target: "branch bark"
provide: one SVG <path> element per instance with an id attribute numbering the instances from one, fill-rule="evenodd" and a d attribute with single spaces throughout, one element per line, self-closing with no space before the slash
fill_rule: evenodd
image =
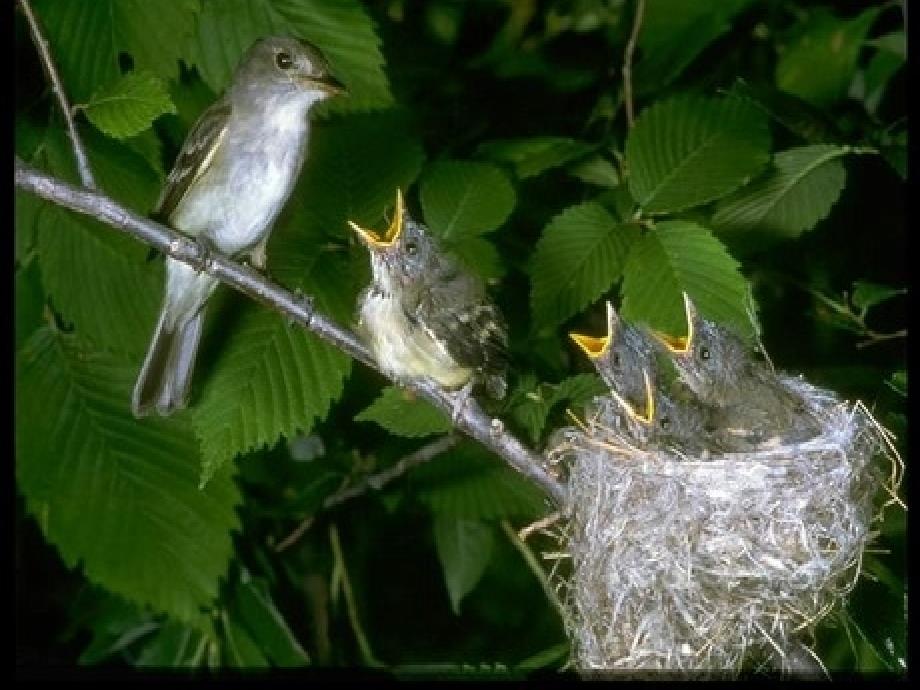
<path id="1" fill-rule="evenodd" d="M 272 282 L 254 270 L 215 252 L 208 253 L 195 241 L 127 209 L 103 194 L 87 189 L 76 187 L 36 169 L 15 157 L 15 186 L 51 202 L 103 222 L 161 251 L 172 258 L 205 272 L 314 333 L 352 357 L 379 371 L 368 350 L 356 335 L 314 310 L 311 298 L 288 290 Z M 470 399 L 457 419 L 457 428 L 485 446 L 538 486 L 561 508 L 566 507 L 567 493 L 565 487 L 547 473 L 541 456 L 525 446 L 515 437 L 506 431 L 500 420 L 488 417 L 474 399 Z M 428 378 L 409 382 L 406 387 L 451 416 L 454 408 L 454 394 L 444 390 Z"/>
<path id="2" fill-rule="evenodd" d="M 53 61 L 48 43 L 41 30 L 40 26 L 28 0 L 17 0 L 29 26 L 31 35 L 45 73 L 50 83 L 51 88 L 57 99 L 65 121 L 67 133 L 73 147 L 77 170 L 83 185 L 91 189 L 97 189 L 86 152 L 78 135 L 72 113 L 72 109 Z"/>

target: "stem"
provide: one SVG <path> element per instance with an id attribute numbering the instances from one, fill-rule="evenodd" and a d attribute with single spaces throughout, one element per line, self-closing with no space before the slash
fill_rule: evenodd
<path id="1" fill-rule="evenodd" d="M 322 509 L 327 510 L 365 493 L 370 489 L 379 490 L 392 481 L 414 467 L 425 463 L 449 449 L 458 443 L 460 439 L 453 435 L 445 435 L 434 441 L 405 456 L 390 467 L 376 474 L 368 476 L 352 486 L 348 486 L 327 497 L 323 502 Z M 288 548 L 299 540 L 313 522 L 314 515 L 308 515 L 290 534 L 275 547 L 275 552 L 280 552 Z"/>
<path id="2" fill-rule="evenodd" d="M 565 621 L 565 610 L 546 574 L 531 551 L 520 537 L 516 531 L 507 520 L 502 520 L 500 525 L 511 543 L 521 555 L 531 571 L 535 576 L 540 584 L 546 597 L 550 601 L 562 620 Z"/>
<path id="3" fill-rule="evenodd" d="M 378 668 L 385 666 L 374 655 L 359 620 L 353 594 L 348 577 L 343 554 L 337 530 L 334 524 L 330 524 L 329 530 L 330 542 L 336 567 L 341 575 L 341 583 L 344 595 L 347 613 L 353 631 L 364 661 L 369 666 Z"/>
<path id="4" fill-rule="evenodd" d="M 30 5 L 29 0 L 18 0 L 21 9 L 26 19 L 43 68 L 57 99 L 65 121 L 68 136 L 71 142 L 78 172 L 83 185 L 91 189 L 95 189 L 96 185 L 84 147 L 78 135 L 72 114 L 72 110 L 52 58 L 48 42 L 45 38 Z"/>
<path id="5" fill-rule="evenodd" d="M 205 254 L 198 243 L 165 226 L 132 212 L 101 193 L 76 187 L 36 169 L 15 157 L 15 184 L 19 188 L 54 203 L 105 223 L 161 251 L 170 257 L 205 272 L 314 333 L 350 356 L 379 371 L 368 350 L 356 335 L 313 309 L 312 299 L 285 289 L 254 270 L 238 263 L 215 251 Z M 474 399 L 470 399 L 456 418 L 456 427 L 482 444 L 540 487 L 560 507 L 566 507 L 567 489 L 546 472 L 542 456 L 524 446 L 517 438 L 507 432 L 500 420 L 489 417 Z M 444 390 L 428 378 L 407 382 L 404 386 L 428 401 L 451 417 L 454 411 L 455 394 Z"/>
<path id="6" fill-rule="evenodd" d="M 624 54 L 624 61 L 622 69 L 623 81 L 623 89 L 627 120 L 629 128 L 633 127 L 635 118 L 634 113 L 632 82 L 631 70 L 634 51 L 636 46 L 643 18 L 644 12 L 645 0 L 637 0 L 632 29 L 631 34 L 626 46 Z"/>

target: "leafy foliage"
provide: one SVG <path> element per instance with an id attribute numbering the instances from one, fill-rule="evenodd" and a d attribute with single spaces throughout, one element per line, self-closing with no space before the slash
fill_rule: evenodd
<path id="1" fill-rule="evenodd" d="M 602 0 L 473 3 L 346 0 L 33 0 L 101 191 L 143 215 L 150 211 L 190 126 L 227 85 L 238 58 L 257 37 L 281 32 L 316 43 L 351 94 L 316 109 L 304 170 L 274 229 L 267 251 L 270 278 L 311 298 L 317 310 L 350 327 L 357 297 L 370 278 L 367 252 L 348 229 L 347 220 L 378 229 L 390 219 L 397 188 L 450 252 L 485 279 L 510 325 L 510 393 L 503 402 L 482 401 L 489 412 L 537 451 L 605 386 L 564 336 L 569 327 L 600 332 L 608 298 L 627 319 L 680 335 L 685 327 L 680 292 L 688 291 L 704 315 L 761 337 L 776 366 L 866 403 L 903 444 L 907 435 L 905 191 L 907 152 L 905 11 L 900 3 L 645 1 L 630 71 L 622 69 L 640 3 Z M 527 539 L 537 559 L 527 559 L 502 536 L 553 510 L 543 493 L 503 461 L 469 439 L 384 484 L 377 480 L 450 426 L 449 418 L 264 308 L 222 288 L 211 298 L 188 410 L 169 418 L 132 419 L 129 397 L 162 297 L 163 261 L 147 259 L 147 248 L 109 228 L 16 190 L 14 223 L 16 394 L 17 655 L 67 663 L 189 668 L 384 665 L 399 676 L 513 677 L 564 667 L 570 650 L 563 625 L 531 567 L 567 567 L 567 562 L 538 558 L 561 547 L 541 529 Z M 904 514 L 889 507 L 861 579 L 846 608 L 818 629 L 816 652 L 832 670 L 900 673 L 906 659 Z M 15 155 L 71 183 L 79 183 L 68 136 L 20 11 L 14 21 Z"/>
<path id="2" fill-rule="evenodd" d="M 720 230 L 732 231 L 754 229 L 782 236 L 793 236 L 810 229 L 828 214 L 842 191 L 845 180 L 845 171 L 839 158 L 847 152 L 847 148 L 830 145 L 813 145 L 780 152 L 775 155 L 773 169 L 761 178 L 720 203 L 713 217 L 713 225 Z"/>
<path id="3" fill-rule="evenodd" d="M 17 480 L 44 533 L 71 567 L 80 561 L 88 578 L 117 593 L 181 619 L 190 619 L 217 595 L 217 579 L 225 573 L 231 554 L 230 531 L 239 527 L 234 509 L 240 498 L 229 471 L 219 474 L 205 492 L 198 492 L 194 481 L 199 451 L 186 422 L 150 420 L 139 423 L 132 418 L 127 404 L 135 372 L 133 364 L 85 349 L 74 339 L 45 328 L 37 331 L 20 352 L 17 397 L 17 455 L 30 461 L 17 463 Z"/>
<path id="4" fill-rule="evenodd" d="M 693 97 L 682 97 L 657 103 L 641 115 L 627 141 L 626 154 L 630 169 L 629 188 L 634 197 L 646 213 L 675 212 L 719 198 L 739 187 L 768 162 L 769 134 L 764 119 L 756 109 L 742 100 L 728 99 L 714 101 Z"/>
<path id="5" fill-rule="evenodd" d="M 135 72 L 126 75 L 115 83 L 96 92 L 84 109 L 89 120 L 97 127 L 108 135 L 121 139 L 131 137 L 142 132 L 150 127 L 154 119 L 163 114 L 176 112 L 162 81 L 151 73 Z"/>
<path id="6" fill-rule="evenodd" d="M 251 451 L 276 442 L 281 434 L 289 438 L 296 432 L 309 432 L 315 419 L 325 417 L 331 403 L 341 395 L 343 382 L 350 369 L 350 359 L 313 335 L 290 325 L 281 317 L 249 303 L 239 309 L 236 326 L 217 355 L 214 374 L 208 379 L 193 412 L 193 424 L 203 447 L 202 484 L 208 482 L 223 462 L 232 458 L 235 453 Z"/>
<path id="7" fill-rule="evenodd" d="M 409 400 L 406 393 L 391 385 L 368 407 L 355 417 L 356 421 L 375 422 L 393 434 L 412 438 L 447 432 L 452 428 L 449 417 L 423 400 Z"/>
<path id="8" fill-rule="evenodd" d="M 577 313 L 611 286 L 621 275 L 629 247 L 638 234 L 635 226 L 619 223 L 597 202 L 586 202 L 566 210 L 551 220 L 535 250 L 532 265 L 532 279 L 531 306 L 537 323 L 551 326 L 560 323 Z"/>

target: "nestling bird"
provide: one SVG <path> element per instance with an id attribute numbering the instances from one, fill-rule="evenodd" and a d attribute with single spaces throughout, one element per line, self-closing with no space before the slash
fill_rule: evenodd
<path id="1" fill-rule="evenodd" d="M 454 410 L 455 418 L 476 382 L 482 382 L 492 397 L 501 399 L 506 393 L 507 345 L 507 327 L 499 310 L 489 299 L 482 281 L 461 268 L 454 258 L 442 252 L 427 228 L 409 217 L 401 193 L 398 189 L 393 220 L 382 237 L 350 221 L 350 225 L 370 251 L 372 282 L 359 297 L 358 314 L 359 327 L 381 369 L 396 380 L 417 377 L 429 377 L 446 389 L 463 389 Z"/>
<path id="2" fill-rule="evenodd" d="M 306 41 L 285 37 L 268 37 L 255 42 L 242 57 L 226 93 L 201 115 L 185 140 L 156 205 L 155 214 L 177 230 L 228 255 L 248 255 L 253 266 L 264 269 L 266 244 L 274 221 L 291 192 L 305 159 L 309 130 L 308 113 L 315 104 L 345 89 L 330 73 L 328 63 L 319 50 Z M 207 302 L 219 281 L 183 263 L 167 258 L 165 295 L 156 327 L 133 392 L 131 409 L 137 418 L 155 411 L 164 416 L 186 405 Z"/>
<path id="3" fill-rule="evenodd" d="M 702 402 L 714 409 L 713 422 L 720 430 L 719 435 L 732 450 L 743 451 L 771 441 L 790 442 L 804 441 L 821 433 L 821 426 L 800 395 L 783 382 L 768 364 L 755 358 L 755 351 L 734 331 L 701 317 L 691 299 L 684 293 L 684 300 L 688 332 L 687 337 L 675 338 L 658 334 L 658 338 L 672 358 L 680 379 Z"/>
<path id="4" fill-rule="evenodd" d="M 670 386 L 665 391 L 659 379 L 656 352 L 658 347 L 650 333 L 643 328 L 623 321 L 617 314 L 611 303 L 607 301 L 607 334 L 600 337 L 570 332 L 570 337 L 590 359 L 610 390 L 614 405 L 608 406 L 606 412 L 615 416 L 615 423 L 626 430 L 635 440 L 644 444 L 678 447 L 688 452 L 701 452 L 705 448 L 713 449 L 709 437 L 711 427 L 708 408 L 695 399 L 691 392 L 680 387 Z"/>

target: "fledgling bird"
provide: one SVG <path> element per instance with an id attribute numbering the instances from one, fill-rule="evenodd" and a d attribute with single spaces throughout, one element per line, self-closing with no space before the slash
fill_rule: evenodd
<path id="1" fill-rule="evenodd" d="M 265 264 L 265 249 L 273 223 L 290 194 L 305 160 L 309 130 L 308 112 L 317 103 L 344 90 L 343 84 L 331 75 L 327 61 L 315 45 L 291 37 L 268 37 L 256 41 L 240 60 L 227 91 L 201 115 L 186 138 L 153 212 L 179 231 L 230 256 L 248 255 L 253 266 L 262 269 Z M 155 411 L 164 416 L 186 405 L 207 302 L 219 281 L 186 264 L 167 258 L 165 294 L 159 318 L 132 395 L 132 412 L 137 418 Z"/>
<path id="2" fill-rule="evenodd" d="M 454 410 L 455 419 L 475 383 L 482 383 L 493 398 L 503 398 L 506 392 L 507 348 L 507 328 L 503 316 L 488 296 L 483 281 L 464 270 L 454 258 L 442 252 L 426 227 L 412 219 L 406 210 L 401 193 L 398 189 L 393 220 L 382 237 L 349 221 L 351 227 L 370 251 L 372 282 L 361 294 L 358 305 L 358 325 L 382 371 L 398 380 L 416 377 L 429 377 L 446 389 L 462 389 Z"/>
<path id="3" fill-rule="evenodd" d="M 743 451 L 770 442 L 801 442 L 817 435 L 822 431 L 819 422 L 802 397 L 782 380 L 768 364 L 755 358 L 755 353 L 736 332 L 702 317 L 688 295 L 683 293 L 688 332 L 687 337 L 673 338 L 658 333 L 658 338 L 672 358 L 680 380 L 703 402 L 714 410 L 713 422 L 725 444 L 735 451 Z"/>
<path id="4" fill-rule="evenodd" d="M 674 447 L 688 453 L 700 453 L 705 449 L 714 450 L 709 435 L 710 431 L 709 412 L 689 391 L 673 386 L 664 387 L 659 380 L 656 353 L 658 348 L 652 336 L 644 328 L 624 322 L 617 314 L 611 303 L 607 301 L 607 334 L 599 337 L 570 332 L 570 337 L 590 359 L 610 390 L 613 404 L 607 406 L 602 414 L 613 414 L 618 425 L 629 433 L 637 442 L 663 447 Z"/>

